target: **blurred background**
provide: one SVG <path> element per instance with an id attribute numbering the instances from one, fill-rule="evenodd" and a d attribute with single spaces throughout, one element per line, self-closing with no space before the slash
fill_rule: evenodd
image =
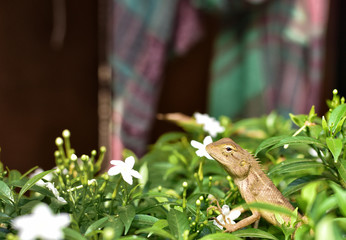
<path id="1" fill-rule="evenodd" d="M 346 2 L 342 0 L 179 0 L 83 0 L 40 0 L 22 1 L 0 1 L 0 160 L 11 169 L 26 170 L 38 165 L 46 170 L 54 166 L 55 139 L 65 129 L 70 129 L 72 145 L 78 156 L 104 145 L 108 148 L 107 159 L 120 159 L 123 147 L 129 148 L 139 155 L 145 154 L 148 144 L 155 141 L 160 134 L 174 128 L 169 124 L 156 119 L 156 113 L 180 112 L 191 115 L 195 112 L 207 112 L 215 117 L 226 115 L 236 119 L 244 117 L 257 117 L 275 110 L 286 116 L 290 113 L 307 113 L 314 103 L 320 116 L 326 111 L 325 99 L 332 96 L 332 89 L 337 88 L 341 96 L 345 96 L 345 46 Z"/>

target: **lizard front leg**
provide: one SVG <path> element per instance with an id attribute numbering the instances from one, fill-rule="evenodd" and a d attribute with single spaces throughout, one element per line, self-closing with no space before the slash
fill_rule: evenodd
<path id="1" fill-rule="evenodd" d="M 230 224 L 228 223 L 224 224 L 225 229 L 226 227 L 226 232 L 233 232 L 245 227 L 251 224 L 260 219 L 260 214 L 258 211 L 252 210 L 251 209 L 252 215 L 244 219 L 243 219 L 235 224 Z"/>

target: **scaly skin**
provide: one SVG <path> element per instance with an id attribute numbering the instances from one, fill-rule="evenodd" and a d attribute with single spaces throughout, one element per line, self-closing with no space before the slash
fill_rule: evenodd
<path id="1" fill-rule="evenodd" d="M 242 148 L 232 140 L 228 138 L 224 138 L 208 145 L 207 144 L 206 150 L 214 159 L 220 163 L 233 179 L 235 184 L 237 185 L 241 195 L 247 203 L 256 202 L 261 202 L 268 203 L 288 208 L 288 209 L 293 211 L 295 209 L 276 187 L 266 174 L 261 169 L 259 164 L 251 154 Z M 225 227 L 227 232 L 232 232 L 247 226 L 253 223 L 262 217 L 272 224 L 278 225 L 275 215 L 271 212 L 265 211 L 259 211 L 251 208 L 252 215 L 234 224 L 226 224 Z M 290 220 L 290 217 L 285 215 L 281 215 L 287 224 Z M 242 211 L 246 211 L 241 207 L 236 209 Z"/>

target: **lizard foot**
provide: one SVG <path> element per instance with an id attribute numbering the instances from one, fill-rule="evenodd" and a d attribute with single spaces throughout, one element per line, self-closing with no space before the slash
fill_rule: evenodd
<path id="1" fill-rule="evenodd" d="M 217 201 L 217 207 L 213 206 L 214 207 L 210 207 L 210 209 L 216 209 L 221 213 L 218 217 L 214 218 L 214 220 L 213 224 L 220 228 L 221 229 L 226 229 L 226 232 L 232 232 L 236 230 L 238 230 L 231 225 L 234 225 L 235 224 L 234 220 L 240 216 L 241 212 L 241 211 L 235 209 L 235 210 L 230 211 L 230 209 L 228 205 L 224 205 L 223 204 L 222 209 L 219 205 Z"/>

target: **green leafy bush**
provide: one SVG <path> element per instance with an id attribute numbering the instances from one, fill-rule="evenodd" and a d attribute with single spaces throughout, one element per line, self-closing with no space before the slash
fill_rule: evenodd
<path id="1" fill-rule="evenodd" d="M 330 110 L 321 118 L 316 115 L 313 107 L 308 115 L 290 115 L 290 119 L 285 119 L 274 112 L 264 117 L 247 119 L 233 122 L 225 116 L 212 123 L 218 124 L 218 132 L 214 133 L 213 141 L 228 136 L 260 159 L 263 168 L 278 188 L 308 220 L 296 230 L 290 225 L 286 225 L 277 214 L 277 219 L 281 226 L 274 226 L 261 219 L 256 229 L 250 226 L 232 233 L 225 233 L 214 224 L 214 219 L 221 213 L 213 210 L 216 200 L 222 205 L 226 204 L 232 208 L 241 205 L 246 206 L 233 181 L 216 161 L 197 156 L 196 150 L 191 144 L 191 140 L 202 142 L 205 138 L 207 129 L 193 118 L 180 115 L 170 115 L 166 117 L 181 126 L 184 132 L 170 132 L 161 136 L 146 155 L 139 160 L 130 150 L 123 151 L 125 162 L 112 162 L 114 169 L 104 173 L 100 172 L 105 150 L 101 148 L 98 154 L 94 149 L 90 155 L 76 156 L 73 148 L 71 148 L 69 131 L 65 130 L 62 138 L 57 138 L 56 143 L 58 149 L 55 153 L 56 169 L 38 172 L 36 167 L 23 174 L 0 165 L 0 239 L 19 239 L 29 235 L 17 223 L 26 219 L 34 237 L 44 239 L 44 235 L 35 228 L 35 221 L 51 221 L 49 226 L 54 226 L 59 229 L 51 229 L 52 237 L 61 238 L 52 231 L 62 231 L 65 239 L 162 239 L 183 240 L 194 239 L 211 240 L 255 238 L 260 239 L 289 239 L 292 235 L 296 239 L 341 239 L 346 237 L 346 169 L 345 132 L 346 106 L 344 98 L 340 98 L 334 90 L 332 100 L 327 101 Z M 255 203 L 251 207 L 280 213 L 285 210 L 267 204 Z M 46 211 L 44 215 L 36 209 L 43 204 L 49 206 L 50 212 Z M 292 214 L 292 224 L 297 222 L 297 211 Z M 68 215 L 69 223 L 63 222 L 60 217 Z M 235 221 L 246 217 L 245 213 Z"/>

